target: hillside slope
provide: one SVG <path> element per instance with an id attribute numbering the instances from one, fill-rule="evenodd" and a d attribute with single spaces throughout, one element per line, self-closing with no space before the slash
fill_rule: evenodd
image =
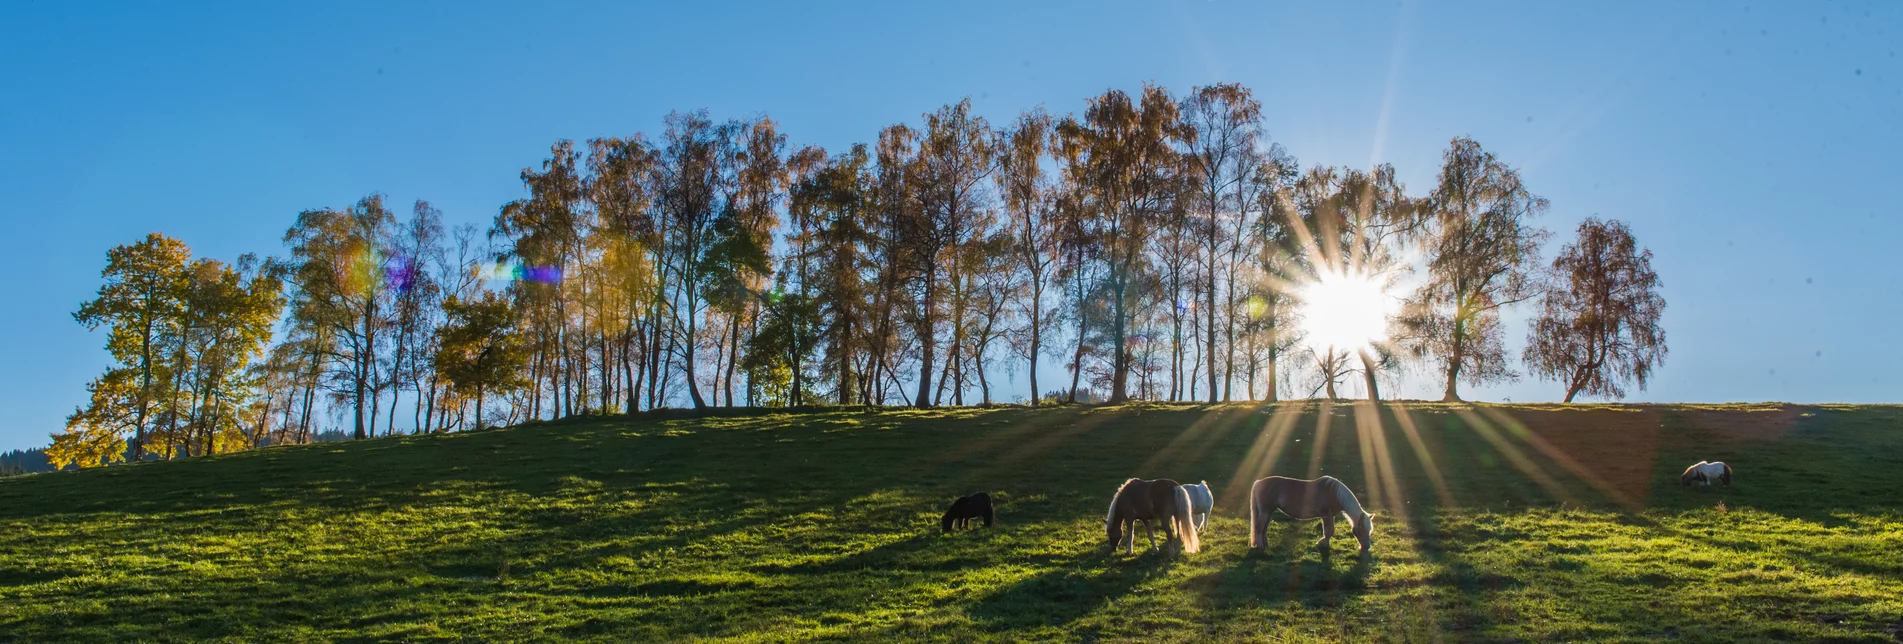
<path id="1" fill-rule="evenodd" d="M 1037 410 L 848 411 L 640 421 L 589 419 L 462 434 L 283 447 L 219 457 L 0 479 L 0 641 L 257 640 L 566 640 L 1011 639 L 1184 641 L 1513 639 L 1894 640 L 1903 614 L 1903 410 L 1894 407 L 1684 406 L 1365 406 L 1301 403 L 1267 407 L 1138 405 Z M 1107 552 L 1101 521 L 1111 491 L 1129 475 L 1210 482 L 1219 502 L 1200 554 Z M 1328 559 L 1314 551 L 1317 523 L 1277 521 L 1265 552 L 1247 551 L 1246 484 L 1266 474 L 1341 477 L 1377 515 L 1373 555 L 1357 558 L 1345 536 Z M 997 527 L 940 535 L 936 516 L 954 496 L 985 489 L 1000 503 Z M 1683 490 L 1677 475 L 1691 461 L 1724 460 L 1737 467 L 1736 488 Z"/>

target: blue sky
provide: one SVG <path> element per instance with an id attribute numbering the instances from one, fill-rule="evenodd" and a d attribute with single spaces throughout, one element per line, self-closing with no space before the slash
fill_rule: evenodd
<path id="1" fill-rule="evenodd" d="M 1896 199 L 1903 104 L 1903 6 L 1895 3 L 1346 3 L 1218 2 L 925 4 L 863 3 L 525 5 L 416 2 L 289 6 L 286 2 L 184 7 L 146 3 L 9 3 L 0 9 L 0 219 L 0 303 L 0 449 L 43 445 L 106 362 L 102 337 L 75 325 L 69 314 L 96 289 L 106 249 L 156 230 L 183 239 L 204 257 L 283 253 L 280 238 L 296 212 L 383 192 L 400 204 L 427 198 L 453 222 L 487 223 L 501 204 L 522 194 L 516 173 L 543 158 L 552 140 L 657 131 L 668 110 L 706 107 L 717 117 L 769 113 L 795 143 L 841 148 L 966 95 L 996 124 L 1035 104 L 1068 113 L 1108 87 L 1134 89 L 1149 80 L 1180 92 L 1202 83 L 1244 82 L 1264 104 L 1268 133 L 1306 164 L 1394 163 L 1412 193 L 1425 193 L 1449 138 L 1467 134 L 1521 169 L 1531 188 L 1554 205 L 1542 222 L 1562 243 L 1583 216 L 1628 220 L 1664 280 L 1671 356 L 1641 401 L 1896 401 L 1903 389 L 1895 322 L 1903 311 L 1903 275 L 1891 251 L 1903 234 L 1903 201 Z M 1479 399 L 1550 400 L 1564 394 L 1559 384 L 1526 380 L 1470 392 Z M 1421 375 L 1400 387 L 1405 396 L 1434 397 L 1433 378 Z"/>

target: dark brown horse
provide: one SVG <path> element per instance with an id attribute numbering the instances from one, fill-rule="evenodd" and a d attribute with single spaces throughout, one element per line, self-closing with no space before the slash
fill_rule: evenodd
<path id="1" fill-rule="evenodd" d="M 1330 541 L 1334 534 L 1335 514 L 1340 513 L 1349 520 L 1353 534 L 1359 543 L 1361 552 L 1367 552 L 1371 547 L 1372 514 L 1365 511 L 1358 500 L 1345 484 L 1330 476 L 1309 480 L 1272 476 L 1255 482 L 1251 490 L 1250 513 L 1251 525 L 1250 546 L 1257 549 L 1266 545 L 1266 531 L 1270 515 L 1277 509 L 1296 519 L 1322 519 L 1324 535 L 1316 544 L 1326 555 L 1330 550 Z"/>
<path id="2" fill-rule="evenodd" d="M 1191 503 L 1187 491 L 1173 479 L 1146 480 L 1130 478 L 1119 488 L 1111 501 L 1105 522 L 1106 535 L 1112 550 L 1123 541 L 1124 533 L 1129 532 L 1129 544 L 1126 548 L 1126 555 L 1134 550 L 1134 522 L 1143 520 L 1152 548 L 1156 546 L 1152 522 L 1162 522 L 1165 532 L 1165 542 L 1180 536 L 1185 553 L 1199 552 L 1200 544 L 1192 517 Z"/>
<path id="3" fill-rule="evenodd" d="M 978 492 L 955 500 L 941 518 L 941 529 L 949 534 L 954 527 L 961 528 L 967 527 L 972 518 L 982 518 L 985 526 L 989 527 L 993 525 L 995 514 L 990 497 L 984 492 Z"/>

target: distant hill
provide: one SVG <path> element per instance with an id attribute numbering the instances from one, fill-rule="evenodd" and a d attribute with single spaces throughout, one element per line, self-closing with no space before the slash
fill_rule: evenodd
<path id="1" fill-rule="evenodd" d="M 0 476 L 6 476 L 41 472 L 54 471 L 43 450 L 38 448 L 26 450 L 16 450 L 0 453 Z"/>

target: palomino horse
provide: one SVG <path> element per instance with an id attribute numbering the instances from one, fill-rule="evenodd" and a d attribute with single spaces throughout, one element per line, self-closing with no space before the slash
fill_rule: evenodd
<path id="1" fill-rule="evenodd" d="M 982 518 L 986 527 L 993 525 L 995 514 L 991 500 L 986 492 L 977 492 L 955 500 L 941 518 L 941 529 L 948 534 L 955 527 L 962 528 L 967 527 L 973 518 Z"/>
<path id="2" fill-rule="evenodd" d="M 1733 471 L 1730 466 L 1722 462 L 1708 462 L 1702 461 L 1687 468 L 1681 476 L 1681 484 L 1688 487 L 1695 482 L 1703 483 L 1708 486 L 1714 480 L 1720 481 L 1728 488 L 1731 484 Z"/>
<path id="3" fill-rule="evenodd" d="M 1213 506 L 1213 494 L 1206 480 L 1196 484 L 1184 484 L 1183 487 L 1190 499 L 1192 513 L 1196 520 L 1196 527 L 1199 533 L 1206 532 L 1206 527 L 1208 516 Z"/>
<path id="4" fill-rule="evenodd" d="M 1185 553 L 1197 553 L 1200 548 L 1196 527 L 1191 517 L 1191 503 L 1188 493 L 1176 481 L 1168 479 L 1145 480 L 1130 478 L 1119 488 L 1111 501 L 1105 521 L 1106 534 L 1112 550 L 1121 543 L 1125 532 L 1129 532 L 1130 542 L 1125 554 L 1133 552 L 1135 521 L 1144 521 L 1152 549 L 1156 546 L 1152 522 L 1161 521 L 1165 530 L 1165 542 L 1174 537 L 1180 537 Z"/>
<path id="5" fill-rule="evenodd" d="M 1250 539 L 1251 549 L 1266 546 L 1266 531 L 1270 515 L 1277 509 L 1296 519 L 1322 519 L 1324 536 L 1316 543 L 1324 555 L 1330 553 L 1330 541 L 1334 534 L 1335 513 L 1342 513 L 1351 524 L 1352 533 L 1359 543 L 1361 552 L 1367 552 L 1371 547 L 1372 514 L 1365 511 L 1355 496 L 1345 484 L 1331 476 L 1308 480 L 1272 476 L 1255 482 L 1251 490 L 1250 509 L 1251 530 Z"/>

